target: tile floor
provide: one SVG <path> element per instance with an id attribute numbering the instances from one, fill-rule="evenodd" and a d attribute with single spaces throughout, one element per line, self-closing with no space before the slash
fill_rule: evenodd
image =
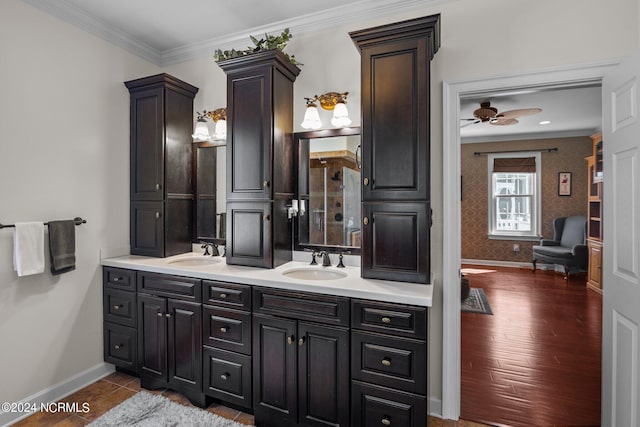
<path id="1" fill-rule="evenodd" d="M 96 419 L 109 410 L 141 390 L 139 378 L 116 372 L 64 398 L 61 402 L 71 403 L 76 402 L 80 405 L 86 402 L 91 407 L 88 413 L 71 414 L 62 412 L 58 413 L 51 413 L 39 412 L 13 424 L 13 427 L 66 427 L 85 426 Z M 214 403 L 205 410 L 249 426 L 255 426 L 253 415 L 249 414 Z M 429 427 L 488 427 L 484 424 L 460 420 L 456 422 L 429 417 Z M 174 401 L 187 406 L 194 406 L 180 394 L 167 390 L 156 390 L 151 392 L 160 394 Z"/>

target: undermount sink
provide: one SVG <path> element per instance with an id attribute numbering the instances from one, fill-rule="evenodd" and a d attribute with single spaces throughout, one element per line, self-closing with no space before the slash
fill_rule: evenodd
<path id="1" fill-rule="evenodd" d="M 176 266 L 204 266 L 219 263 L 220 261 L 220 257 L 203 256 L 201 255 L 199 256 L 193 256 L 178 258 L 167 261 L 168 264 Z"/>
<path id="2" fill-rule="evenodd" d="M 294 268 L 283 271 L 282 274 L 283 276 L 294 279 L 309 280 L 334 280 L 343 278 L 347 276 L 347 274 L 343 272 L 335 270 L 319 267 L 317 268 Z"/>

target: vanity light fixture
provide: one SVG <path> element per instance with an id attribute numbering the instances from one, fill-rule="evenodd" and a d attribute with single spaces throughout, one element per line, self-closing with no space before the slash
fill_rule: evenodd
<path id="1" fill-rule="evenodd" d="M 203 113 L 198 112 L 194 134 L 192 136 L 195 142 L 214 141 L 214 140 L 221 141 L 226 140 L 226 133 L 227 129 L 226 122 L 226 108 L 219 108 L 213 111 L 209 111 L 203 110 Z M 210 136 L 207 120 L 208 119 L 212 120 L 215 124 L 214 136 Z"/>
<path id="2" fill-rule="evenodd" d="M 348 92 L 341 93 L 333 92 L 329 92 L 318 96 L 317 94 L 312 98 L 305 98 L 306 102 L 306 107 L 304 119 L 300 126 L 306 129 L 320 129 L 321 123 L 316 102 L 319 102 L 321 107 L 326 110 L 333 111 L 333 115 L 331 122 L 334 127 L 344 127 L 349 126 L 352 122 L 348 115 L 348 110 L 346 104 L 346 100 Z"/>

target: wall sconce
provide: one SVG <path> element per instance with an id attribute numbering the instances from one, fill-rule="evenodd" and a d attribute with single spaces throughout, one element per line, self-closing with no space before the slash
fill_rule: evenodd
<path id="1" fill-rule="evenodd" d="M 304 118 L 301 126 L 306 129 L 318 129 L 322 126 L 316 102 L 319 102 L 321 107 L 326 110 L 333 111 L 333 115 L 331 122 L 334 127 L 344 127 L 349 126 L 352 122 L 348 115 L 348 110 L 346 104 L 346 100 L 348 92 L 341 93 L 333 92 L 329 92 L 319 96 L 317 94 L 312 98 L 305 98 L 306 102 L 306 108 Z"/>
<path id="2" fill-rule="evenodd" d="M 197 117 L 195 129 L 192 138 L 197 142 L 217 140 L 226 140 L 226 133 L 227 129 L 226 122 L 226 108 L 219 108 L 213 111 L 207 111 L 205 110 L 201 113 L 197 112 Z M 210 136 L 207 120 L 208 119 L 212 120 L 215 124 L 214 136 Z"/>

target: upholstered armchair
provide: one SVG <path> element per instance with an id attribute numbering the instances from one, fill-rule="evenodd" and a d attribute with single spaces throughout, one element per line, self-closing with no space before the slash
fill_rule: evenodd
<path id="1" fill-rule="evenodd" d="M 552 240 L 546 239 L 541 239 L 540 244 L 533 246 L 533 271 L 536 272 L 536 265 L 537 261 L 565 266 L 563 267 L 567 278 L 571 269 L 576 269 L 582 271 L 586 271 L 588 266 L 588 249 L 586 245 L 586 239 L 587 221 L 585 216 L 571 216 L 569 217 L 559 217 L 554 219 L 553 224 L 554 235 Z"/>

